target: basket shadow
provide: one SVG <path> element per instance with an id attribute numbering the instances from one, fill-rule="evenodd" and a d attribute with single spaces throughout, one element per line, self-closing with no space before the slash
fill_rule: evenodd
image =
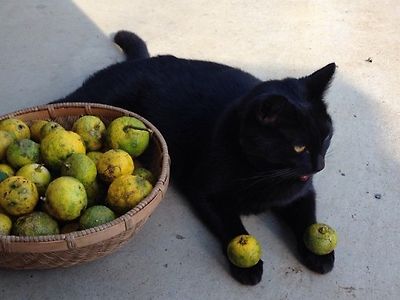
<path id="1" fill-rule="evenodd" d="M 0 52 L 2 56 L 0 78 L 0 87 L 1 111 L 2 115 L 15 110 L 49 102 L 60 97 L 77 88 L 88 75 L 106 66 L 123 59 L 121 52 L 110 42 L 110 38 L 71 0 L 51 2 L 51 5 L 43 1 L 22 1 L 21 2 L 9 1 L 2 4 L 0 12 L 0 22 L 2 29 L 0 33 Z"/>

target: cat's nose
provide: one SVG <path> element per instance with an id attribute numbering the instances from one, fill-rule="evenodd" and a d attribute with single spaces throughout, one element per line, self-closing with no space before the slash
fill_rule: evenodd
<path id="1" fill-rule="evenodd" d="M 318 172 L 324 169 L 325 165 L 325 161 L 323 156 L 322 155 L 318 155 L 317 159 L 316 157 L 315 168 L 315 172 Z"/>

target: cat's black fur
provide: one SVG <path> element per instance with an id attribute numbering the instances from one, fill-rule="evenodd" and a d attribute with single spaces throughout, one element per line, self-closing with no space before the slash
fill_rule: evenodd
<path id="1" fill-rule="evenodd" d="M 181 59 L 171 56 L 150 57 L 145 43 L 135 34 L 123 31 L 116 34 L 114 40 L 125 52 L 127 61 L 110 66 L 94 74 L 77 91 L 55 102 L 90 101 L 114 105 L 139 113 L 158 127 L 168 144 L 172 162 L 172 175 L 174 182 L 190 202 L 199 216 L 220 241 L 225 254 L 227 245 L 232 238 L 247 233 L 240 219 L 240 215 L 261 212 L 270 207 L 285 220 L 294 232 L 301 261 L 309 268 L 319 273 L 330 272 L 334 263 L 334 253 L 322 256 L 315 255 L 305 248 L 302 237 L 305 228 L 316 221 L 315 210 L 315 193 L 312 183 L 312 175 L 324 168 L 324 157 L 333 132 L 331 119 L 327 112 L 323 97 L 335 71 L 335 64 L 330 64 L 307 77 L 297 79 L 291 78 L 264 82 L 247 73 L 235 68 L 211 62 Z M 256 284 L 261 280 L 263 265 L 261 260 L 256 266 L 245 269 L 236 267 L 229 262 L 231 272 L 234 278 L 245 284 Z M 294 146 L 303 146 L 307 148 L 301 153 L 294 152 Z"/>

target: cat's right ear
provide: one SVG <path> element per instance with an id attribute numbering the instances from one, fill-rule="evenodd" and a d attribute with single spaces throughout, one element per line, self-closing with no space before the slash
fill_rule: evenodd
<path id="1" fill-rule="evenodd" d="M 309 98 L 313 100 L 322 100 L 323 96 L 325 92 L 328 88 L 330 83 L 331 82 L 336 69 L 336 63 L 331 63 L 320 69 L 308 76 L 300 79 L 305 85 Z"/>

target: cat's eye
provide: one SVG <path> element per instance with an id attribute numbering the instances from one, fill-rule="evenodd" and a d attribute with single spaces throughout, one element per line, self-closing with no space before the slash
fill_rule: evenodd
<path id="1" fill-rule="evenodd" d="M 294 147 L 294 151 L 297 153 L 301 153 L 305 151 L 306 147 L 303 145 L 295 145 Z"/>

